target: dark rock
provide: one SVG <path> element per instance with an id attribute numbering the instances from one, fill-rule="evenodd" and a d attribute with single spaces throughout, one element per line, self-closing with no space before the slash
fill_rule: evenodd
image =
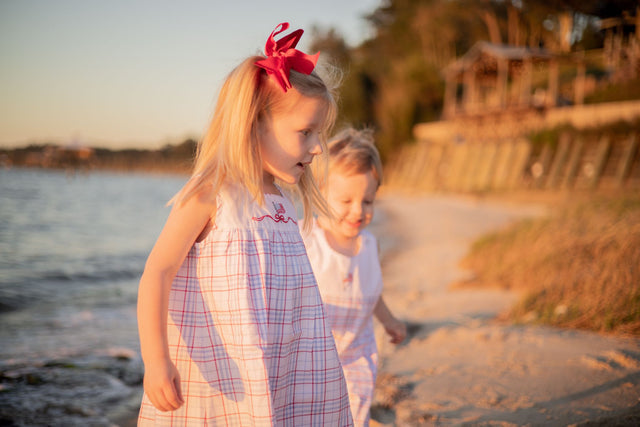
<path id="1" fill-rule="evenodd" d="M 114 426 L 114 418 L 125 420 L 134 417 L 140 401 L 143 367 L 140 360 L 125 357 L 99 356 L 83 356 L 76 358 L 59 359 L 29 365 L 21 364 L 0 367 L 0 393 L 2 400 L 0 407 L 0 426 L 97 426 Z"/>

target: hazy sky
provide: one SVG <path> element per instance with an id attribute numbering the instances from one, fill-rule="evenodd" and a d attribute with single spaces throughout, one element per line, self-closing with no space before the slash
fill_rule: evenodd
<path id="1" fill-rule="evenodd" d="M 275 0 L 271 1 L 215 0 L 182 1 L 156 0 L 135 1 L 114 0 L 0 0 L 0 146 L 22 146 L 31 142 L 80 142 L 88 145 L 116 147 L 155 147 L 199 136 L 207 125 L 219 87 L 227 73 L 245 57 L 262 50 L 268 36 L 278 23 L 288 21 L 293 29 L 302 28 L 306 30 L 298 47 L 305 51 L 311 36 L 311 25 L 316 24 L 322 28 L 335 27 L 352 46 L 367 36 L 368 27 L 362 16 L 373 11 L 382 0 Z"/>

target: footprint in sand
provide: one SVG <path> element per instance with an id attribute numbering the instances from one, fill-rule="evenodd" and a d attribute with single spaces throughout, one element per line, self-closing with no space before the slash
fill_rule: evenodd
<path id="1" fill-rule="evenodd" d="M 371 408 L 371 418 L 379 423 L 386 424 L 395 422 L 396 416 L 395 409 L 400 402 L 409 398 L 415 385 L 403 377 L 382 372 L 380 372 L 377 377 L 373 401 Z"/>

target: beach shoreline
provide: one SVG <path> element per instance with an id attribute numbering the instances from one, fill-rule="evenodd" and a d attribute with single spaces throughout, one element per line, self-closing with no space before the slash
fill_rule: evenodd
<path id="1" fill-rule="evenodd" d="M 371 415 L 377 425 L 635 425 L 640 416 L 640 342 L 637 338 L 611 336 L 590 332 L 535 326 L 512 325 L 497 321 L 497 317 L 519 299 L 521 295 L 509 290 L 454 288 L 450 284 L 472 278 L 472 272 L 461 270 L 459 263 L 474 240 L 484 234 L 504 227 L 517 219 L 545 215 L 549 206 L 545 203 L 512 202 L 494 198 L 412 194 L 388 191 L 381 195 L 379 205 L 390 224 L 380 224 L 381 241 L 389 235 L 397 242 L 383 257 L 384 296 L 388 306 L 409 324 L 409 338 L 397 348 L 387 342 L 378 323 L 376 329 L 380 352 L 379 379 Z"/>
<path id="2" fill-rule="evenodd" d="M 638 425 L 640 418 L 640 339 L 611 336 L 590 332 L 534 326 L 513 325 L 498 321 L 496 317 L 520 298 L 515 292 L 498 289 L 453 288 L 450 284 L 471 278 L 473 274 L 458 265 L 475 239 L 521 218 L 545 215 L 549 206 L 543 202 L 511 201 L 488 197 L 441 195 L 420 195 L 384 189 L 377 202 L 376 219 L 370 229 L 380 240 L 385 301 L 392 311 L 408 324 L 409 338 L 398 347 L 388 343 L 379 324 L 375 325 L 380 353 L 379 376 L 372 411 L 373 426 L 453 425 L 550 425 L 565 426 Z M 2 412 L 0 421 L 16 423 L 37 417 L 73 417 L 99 425 L 135 426 L 142 392 L 142 363 L 136 349 L 102 354 L 90 354 L 53 358 L 32 363 L 4 363 L 1 371 L 4 402 L 15 406 L 13 417 Z M 66 402 L 64 396 L 75 396 Z"/>

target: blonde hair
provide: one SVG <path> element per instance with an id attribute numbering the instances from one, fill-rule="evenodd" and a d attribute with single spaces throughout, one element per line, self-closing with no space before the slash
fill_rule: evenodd
<path id="1" fill-rule="evenodd" d="M 255 62 L 265 57 L 258 55 L 247 58 L 228 75 L 220 91 L 210 126 L 198 145 L 194 168 L 190 183 L 173 198 L 170 203 L 182 203 L 203 189 L 205 185 L 212 184 L 214 192 L 218 193 L 224 183 L 240 183 L 258 203 L 264 204 L 263 174 L 262 161 L 259 142 L 259 121 L 286 107 L 285 94 L 282 88 L 269 77 L 264 70 L 256 66 Z M 326 102 L 326 115 L 321 131 L 321 142 L 326 164 L 327 138 L 336 116 L 335 86 L 331 86 L 314 71 L 308 76 L 291 69 L 289 79 L 293 87 L 303 96 L 317 98 Z M 304 211 L 305 224 L 311 221 L 313 210 L 323 214 L 328 211 L 326 203 L 319 190 L 310 170 L 306 168 L 296 186 L 288 187 L 300 198 Z"/>
<path id="2" fill-rule="evenodd" d="M 329 158 L 329 168 L 330 172 L 336 169 L 348 175 L 371 172 L 377 183 L 377 189 L 382 183 L 383 174 L 381 158 L 375 144 L 372 129 L 367 129 L 357 130 L 350 127 L 339 132 L 328 144 Z"/>

